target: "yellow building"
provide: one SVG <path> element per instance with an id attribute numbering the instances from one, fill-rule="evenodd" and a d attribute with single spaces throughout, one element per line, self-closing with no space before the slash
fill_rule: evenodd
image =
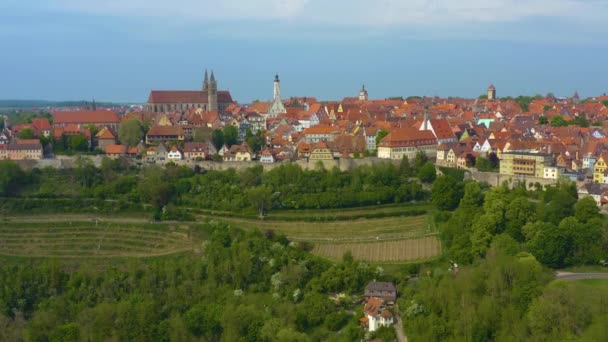
<path id="1" fill-rule="evenodd" d="M 605 173 L 608 167 L 606 162 L 607 156 L 602 155 L 598 158 L 593 167 L 593 179 L 594 183 L 604 183 L 608 182 L 608 178 L 606 180 Z"/>
<path id="2" fill-rule="evenodd" d="M 543 178 L 544 176 L 545 167 L 552 166 L 553 164 L 553 158 L 550 154 L 538 153 L 527 151 L 512 151 L 508 152 L 503 152 L 500 161 L 500 173 L 507 175 L 519 175 L 533 177 Z"/>

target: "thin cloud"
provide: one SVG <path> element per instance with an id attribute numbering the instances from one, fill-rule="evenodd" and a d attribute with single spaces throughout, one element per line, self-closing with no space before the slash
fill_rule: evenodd
<path id="1" fill-rule="evenodd" d="M 504 22 L 514 21 L 534 17 L 552 17 L 575 18 L 583 20 L 587 18 L 597 18 L 608 9 L 606 1 L 554 0 L 413 0 L 406 1 L 400 0 L 308 0 L 174 0 L 170 1 L 148 0 L 97 0 L 93 1 L 73 0 L 51 0 L 52 7 L 59 9 L 104 15 L 135 16 L 153 16 L 164 17 L 168 20 L 238 20 L 247 19 L 263 21 L 276 20 L 285 20 L 306 23 L 379 27 L 377 26 L 444 25 Z"/>

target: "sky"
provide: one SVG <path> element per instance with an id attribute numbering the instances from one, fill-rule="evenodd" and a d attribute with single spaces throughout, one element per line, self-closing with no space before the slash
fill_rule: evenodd
<path id="1" fill-rule="evenodd" d="M 229 89 L 234 99 L 242 103 L 271 99 L 275 72 L 281 76 L 282 97 L 313 96 L 322 101 L 357 95 L 363 83 L 373 99 L 395 96 L 441 96 L 478 97 L 491 84 L 496 85 L 498 96 L 553 93 L 559 96 L 570 96 L 577 90 L 582 97 L 599 95 L 608 91 L 608 39 L 608 0 L 264 0 L 0 0 L 0 99 L 89 100 L 123 102 L 146 102 L 150 90 L 194 90 L 200 88 L 205 69 L 214 70 L 220 90 Z"/>

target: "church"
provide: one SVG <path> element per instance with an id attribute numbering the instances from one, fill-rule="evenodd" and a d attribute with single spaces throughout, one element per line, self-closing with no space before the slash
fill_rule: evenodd
<path id="1" fill-rule="evenodd" d="M 218 91 L 217 84 L 213 71 L 212 70 L 209 78 L 206 70 L 205 73 L 202 90 L 186 91 L 168 91 L 152 90 L 149 96 L 147 106 L 148 111 L 156 113 L 162 113 L 180 111 L 184 111 L 193 108 L 199 108 L 204 111 L 209 112 L 215 112 L 224 111 L 233 101 L 229 91 Z"/>

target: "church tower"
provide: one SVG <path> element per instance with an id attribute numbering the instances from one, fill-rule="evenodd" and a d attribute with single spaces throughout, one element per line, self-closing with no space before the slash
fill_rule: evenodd
<path id="1" fill-rule="evenodd" d="M 487 94 L 487 99 L 490 100 L 495 100 L 496 98 L 496 89 L 494 85 L 492 84 L 488 87 Z"/>
<path id="2" fill-rule="evenodd" d="M 273 101 L 275 102 L 277 101 L 281 101 L 280 88 L 280 84 L 279 75 L 277 74 L 275 75 L 274 84 L 274 92 Z"/>
<path id="3" fill-rule="evenodd" d="M 211 70 L 211 75 L 209 80 L 208 89 L 208 110 L 209 112 L 218 111 L 218 106 L 217 87 L 217 83 L 214 76 L 214 72 L 212 71 Z"/>
<path id="4" fill-rule="evenodd" d="M 202 91 L 207 91 L 209 87 L 209 83 L 207 70 L 205 70 L 204 79 L 202 89 Z"/>
<path id="5" fill-rule="evenodd" d="M 367 101 L 368 99 L 368 93 L 366 89 L 365 90 L 365 85 L 363 85 L 362 88 L 359 93 L 359 101 Z"/>
<path id="6" fill-rule="evenodd" d="M 270 117 L 275 117 L 279 114 L 284 113 L 286 113 L 286 109 L 281 100 L 279 75 L 277 74 L 275 75 L 274 84 L 274 88 L 273 101 L 269 109 L 269 113 L 268 113 Z"/>

